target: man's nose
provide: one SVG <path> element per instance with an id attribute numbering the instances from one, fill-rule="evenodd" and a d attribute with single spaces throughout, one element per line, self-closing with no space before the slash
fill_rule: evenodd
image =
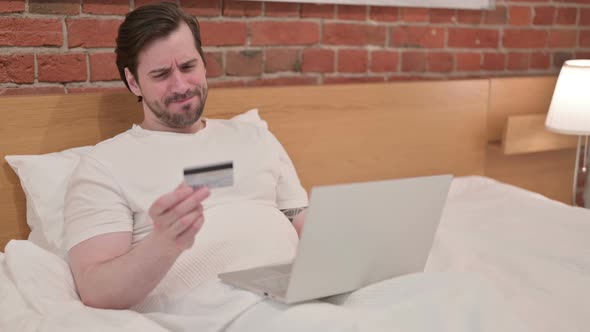
<path id="1" fill-rule="evenodd" d="M 183 93 L 188 90 L 189 90 L 189 86 L 187 80 L 187 79 L 183 73 L 178 70 L 174 70 L 171 76 L 171 91 L 174 93 Z"/>

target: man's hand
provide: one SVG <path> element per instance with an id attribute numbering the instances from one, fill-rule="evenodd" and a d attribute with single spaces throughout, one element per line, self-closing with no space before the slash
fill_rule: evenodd
<path id="1" fill-rule="evenodd" d="M 209 189 L 205 187 L 200 188 L 196 190 L 183 183 L 175 190 L 162 196 L 155 201 L 149 209 L 149 214 L 154 224 L 153 235 L 154 241 L 161 244 L 166 252 L 175 253 L 179 253 L 192 247 L 196 235 L 202 227 L 204 221 L 202 201 L 210 195 Z"/>
<path id="2" fill-rule="evenodd" d="M 307 213 L 307 209 L 305 208 L 294 217 L 292 223 L 296 231 L 299 238 L 301 237 L 301 234 L 304 224 Z"/>
<path id="3" fill-rule="evenodd" d="M 134 247 L 132 245 L 132 232 L 107 233 L 93 237 L 78 244 L 69 251 L 70 264 L 80 296 L 84 304 L 97 308 L 114 309 L 127 309 L 143 300 L 157 285 L 170 269 L 182 251 L 191 247 L 204 221 L 202 201 L 210 195 L 208 188 L 202 188 L 196 191 L 184 184 L 173 191 L 158 198 L 148 210 L 154 224 L 154 231 Z"/>
<path id="4" fill-rule="evenodd" d="M 301 207 L 303 208 L 299 208 L 287 209 L 281 210 L 293 225 L 297 233 L 298 237 L 300 237 L 305 220 L 307 212 L 307 208 L 305 207 Z"/>

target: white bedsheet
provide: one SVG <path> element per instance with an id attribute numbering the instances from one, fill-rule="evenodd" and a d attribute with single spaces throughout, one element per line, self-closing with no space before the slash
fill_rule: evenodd
<path id="1" fill-rule="evenodd" d="M 365 288 L 354 293 L 331 297 L 328 302 L 315 302 L 289 307 L 263 301 L 250 308 L 231 325 L 228 332 L 245 331 L 539 331 L 585 331 L 590 329 L 590 210 L 574 208 L 529 192 L 482 177 L 466 177 L 453 180 L 447 204 L 425 272 L 392 279 Z M 7 247 L 5 255 L 0 254 L 0 331 L 121 331 L 210 330 L 222 327 L 224 322 L 208 322 L 204 315 L 191 315 L 187 309 L 203 295 L 203 290 L 188 295 L 167 313 L 138 314 L 132 311 L 98 310 L 83 306 L 76 295 L 72 278 L 65 261 L 27 241 L 12 241 Z M 195 313 L 203 313 L 203 308 L 194 307 Z M 213 282 L 210 287 L 228 287 Z"/>

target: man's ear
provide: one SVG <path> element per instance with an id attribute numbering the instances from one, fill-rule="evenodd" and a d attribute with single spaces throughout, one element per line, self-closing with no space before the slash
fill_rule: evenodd
<path id="1" fill-rule="evenodd" d="M 132 93 L 139 97 L 141 97 L 142 96 L 140 87 L 138 82 L 134 76 L 126 66 L 124 69 L 127 82 Z"/>

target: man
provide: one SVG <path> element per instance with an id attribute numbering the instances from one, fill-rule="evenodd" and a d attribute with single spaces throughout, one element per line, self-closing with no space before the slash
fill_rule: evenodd
<path id="1" fill-rule="evenodd" d="M 217 274 L 227 270 L 290 260 L 294 257 L 298 233 L 303 225 L 304 213 L 299 213 L 307 204 L 307 196 L 298 179 L 290 159 L 276 138 L 265 129 L 235 121 L 206 119 L 202 117 L 207 97 L 207 80 L 198 22 L 171 2 L 140 7 L 129 13 L 120 27 L 117 39 L 117 65 L 122 79 L 131 92 L 142 102 L 144 115 L 142 123 L 119 135 L 97 145 L 80 163 L 70 183 L 66 199 L 65 216 L 70 265 L 81 300 L 88 306 L 113 309 L 134 308 L 141 311 L 155 311 L 172 299 L 195 289 L 218 283 Z M 182 183 L 182 168 L 222 161 L 234 161 L 234 186 L 210 191 L 206 188 L 196 190 Z M 235 290 L 215 284 L 217 291 L 212 297 L 223 297 Z M 255 297 L 245 301 L 251 304 Z"/>

